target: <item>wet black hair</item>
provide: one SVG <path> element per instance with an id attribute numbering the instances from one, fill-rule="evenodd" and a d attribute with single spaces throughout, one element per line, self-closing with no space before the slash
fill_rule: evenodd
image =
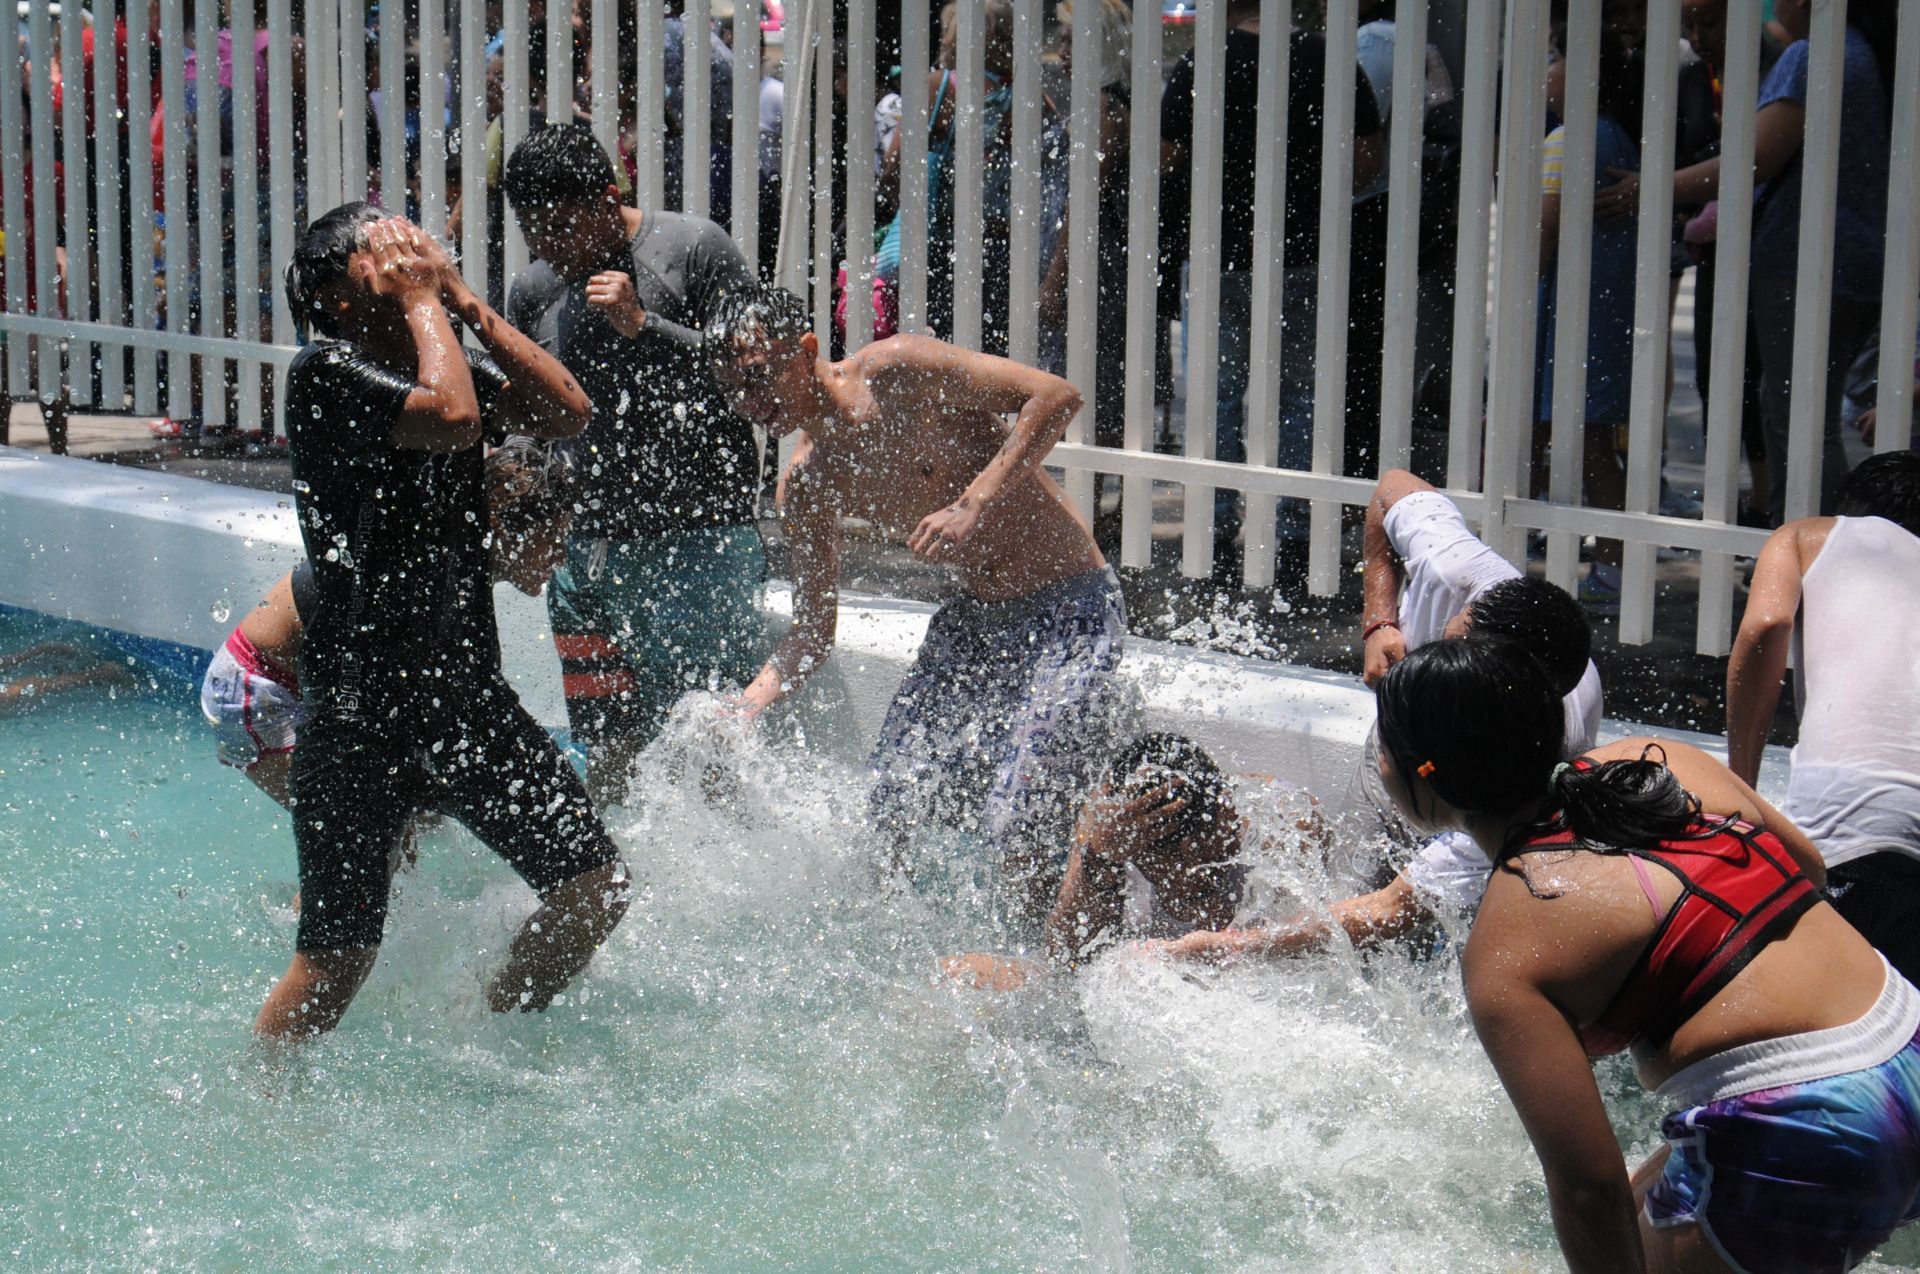
<path id="1" fill-rule="evenodd" d="M 1564 710 L 1547 670 L 1526 646 L 1510 637 L 1476 632 L 1456 641 L 1428 643 L 1395 665 L 1376 689 L 1379 737 L 1413 803 L 1414 777 L 1422 777 L 1437 796 L 1461 811 L 1506 814 L 1540 801 L 1542 817 L 1510 846 L 1492 847 L 1496 862 L 1503 862 L 1543 832 L 1570 828 L 1578 847 L 1603 852 L 1647 846 L 1699 832 L 1700 803 L 1677 782 L 1658 747 L 1650 745 L 1639 758 L 1561 765 Z"/>
<path id="2" fill-rule="evenodd" d="M 506 198 L 516 210 L 588 204 L 603 198 L 608 187 L 617 184 L 613 161 L 587 124 L 580 123 L 551 124 L 530 132 L 514 149 L 506 165 L 501 185 Z"/>
<path id="3" fill-rule="evenodd" d="M 1471 631 L 1512 637 L 1536 654 L 1561 696 L 1571 693 L 1585 675 L 1591 655 L 1591 628 L 1578 602 L 1563 589 L 1544 580 L 1520 576 L 1489 586 L 1470 602 Z"/>
<path id="4" fill-rule="evenodd" d="M 1645 56 L 1643 51 L 1621 33 L 1602 28 L 1597 85 L 1597 113 L 1618 122 L 1638 146 L 1641 139 L 1644 109 L 1645 81 Z M 1565 20 L 1551 24 L 1549 39 L 1553 49 L 1565 58 L 1569 31 Z"/>
<path id="5" fill-rule="evenodd" d="M 1910 451 L 1879 453 L 1864 461 L 1851 472 L 1840 491 L 1834 510 L 1840 515 L 1854 517 L 1877 516 L 1896 523 L 1912 534 L 1920 537 L 1920 455 Z"/>
<path id="6" fill-rule="evenodd" d="M 1147 794 L 1174 778 L 1181 781 L 1188 803 L 1177 818 L 1168 839 L 1173 842 L 1203 839 L 1218 819 L 1230 812 L 1231 793 L 1229 780 L 1207 752 L 1190 737 L 1169 733 L 1150 733 L 1138 737 L 1121 750 L 1109 764 L 1105 780 L 1115 793 L 1130 798 Z"/>
<path id="7" fill-rule="evenodd" d="M 489 454 L 486 461 L 490 485 L 514 491 L 493 508 L 493 518 L 503 533 L 520 537 L 573 511 L 574 473 L 570 453 L 529 437 L 514 435 Z"/>
<path id="8" fill-rule="evenodd" d="M 367 227 L 389 215 L 382 207 L 366 201 L 356 201 L 338 206 L 313 221 L 299 237 L 285 271 L 284 282 L 289 310 L 297 321 L 304 320 L 323 335 L 338 335 L 338 325 L 317 301 L 319 290 L 345 277 L 353 253 L 365 248 Z"/>
<path id="9" fill-rule="evenodd" d="M 804 299 L 783 288 L 759 285 L 739 288 L 724 296 L 703 330 L 703 352 L 711 369 L 717 373 L 727 370 L 748 349 L 789 346 L 814 329 L 811 314 Z"/>

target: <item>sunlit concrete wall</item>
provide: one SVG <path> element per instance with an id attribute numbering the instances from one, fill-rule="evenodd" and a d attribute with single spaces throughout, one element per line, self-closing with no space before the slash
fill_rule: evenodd
<path id="1" fill-rule="evenodd" d="M 0 449 L 0 603 L 210 652 L 301 552 L 290 498 L 176 476 Z M 1371 694 L 1350 676 L 1135 639 L 1123 668 L 1142 690 L 1143 728 L 1175 730 L 1195 736 L 1232 769 L 1282 775 L 1338 806 L 1344 802 L 1372 713 Z M 799 716 L 810 740 L 857 757 L 876 735 L 883 712 L 924 633 L 931 607 L 910 602 L 845 594 L 835 655 L 809 688 Z M 531 711 L 550 727 L 565 726 L 558 670 L 543 603 L 501 585 L 496 591 L 506 669 Z M 767 590 L 766 609 L 775 631 L 785 627 L 791 595 L 777 582 Z M 1761 788 L 1776 795 L 1784 788 L 1785 756 L 1771 748 Z M 1637 732 L 1635 725 L 1608 720 L 1605 735 Z M 1678 735 L 1720 752 L 1719 738 Z"/>

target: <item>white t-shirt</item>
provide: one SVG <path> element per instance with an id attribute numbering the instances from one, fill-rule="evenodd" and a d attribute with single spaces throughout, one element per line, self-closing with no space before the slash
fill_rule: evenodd
<path id="1" fill-rule="evenodd" d="M 1399 628 L 1409 651 L 1441 638 L 1448 623 L 1485 589 L 1522 573 L 1472 533 L 1453 501 L 1437 491 L 1423 491 L 1401 498 L 1386 513 L 1383 527 L 1403 566 L 1404 583 L 1399 605 Z M 1477 906 L 1491 869 L 1491 859 L 1469 836 L 1452 831 L 1436 838 L 1418 850 L 1404 871 L 1410 883 L 1426 897 L 1464 912 Z M 1564 700 L 1567 757 L 1578 756 L 1595 746 L 1602 712 L 1602 692 L 1597 668 L 1590 661 L 1581 680 Z"/>
<path id="2" fill-rule="evenodd" d="M 1920 626 L 1920 539 L 1886 519 L 1837 517 L 1818 556 L 1804 574 L 1802 615 L 1795 632 L 1801 724 L 1782 812 L 1807 833 L 1832 867 L 1875 852 L 1894 851 L 1920 858 L 1920 688 L 1920 646 L 1913 635 Z"/>
<path id="3" fill-rule="evenodd" d="M 1521 572 L 1472 533 L 1454 503 L 1438 491 L 1423 491 L 1401 498 L 1386 513 L 1383 527 L 1402 564 L 1404 582 L 1399 605 L 1399 627 L 1409 651 L 1441 638 L 1449 621 L 1489 586 L 1521 576 Z M 1602 696 L 1598 671 L 1590 661 L 1581 681 L 1565 698 L 1567 756 L 1576 756 L 1590 749 L 1596 741 L 1602 709 Z"/>

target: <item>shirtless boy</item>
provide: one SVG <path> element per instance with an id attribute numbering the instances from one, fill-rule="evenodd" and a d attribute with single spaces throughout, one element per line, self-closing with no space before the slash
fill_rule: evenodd
<path id="1" fill-rule="evenodd" d="M 942 605 L 890 709 L 873 755 L 875 821 L 896 837 L 934 821 L 978 828 L 997 851 L 1011 880 L 1025 884 L 1036 917 L 1049 907 L 1060 878 L 1060 853 L 1077 808 L 1110 743 L 1120 688 L 1114 676 L 1126 623 L 1120 588 L 1083 519 L 1040 465 L 1081 405 L 1073 386 L 1047 373 L 923 337 L 898 335 L 834 364 L 822 358 L 803 303 L 788 292 L 755 290 L 736 294 L 706 337 L 715 372 L 742 414 L 780 436 L 804 429 L 811 448 L 788 475 L 786 513 L 795 584 L 793 628 L 743 694 L 744 711 L 754 716 L 799 689 L 832 649 L 835 638 L 841 517 L 856 517 L 904 536 L 915 555 L 953 570 L 962 593 Z"/>

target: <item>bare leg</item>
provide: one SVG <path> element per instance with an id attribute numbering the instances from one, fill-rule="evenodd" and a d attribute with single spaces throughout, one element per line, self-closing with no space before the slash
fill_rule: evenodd
<path id="1" fill-rule="evenodd" d="M 1589 423 L 1585 427 L 1585 473 L 1586 501 L 1590 508 L 1624 510 L 1626 480 L 1618 456 L 1614 425 Z M 1618 539 L 1596 539 L 1594 554 L 1595 561 L 1618 567 L 1622 561 L 1622 544 Z"/>
<path id="2" fill-rule="evenodd" d="M 578 875 L 552 892 L 525 923 L 511 945 L 508 958 L 488 987 L 489 1003 L 495 1012 L 544 1010 L 558 993 L 580 972 L 623 917 L 630 902 L 629 877 L 624 863 L 617 861 Z"/>
<path id="3" fill-rule="evenodd" d="M 334 1029 L 374 965 L 379 947 L 296 954 L 287 972 L 271 992 L 255 1023 L 255 1035 L 270 1039 L 305 1040 Z"/>
<path id="4" fill-rule="evenodd" d="M 1670 1155 L 1671 1146 L 1663 1145 L 1632 1174 L 1630 1182 L 1637 1209 L 1644 1253 L 1649 1274 L 1722 1274 L 1729 1268 L 1720 1258 L 1698 1224 L 1656 1227 L 1650 1224 L 1644 1205 L 1645 1196 L 1660 1177 Z"/>
<path id="5" fill-rule="evenodd" d="M 596 810 L 623 804 L 627 796 L 634 762 L 644 745 L 636 738 L 608 732 L 588 752 L 587 785 Z"/>
<path id="6" fill-rule="evenodd" d="M 243 772 L 254 785 L 284 808 L 290 808 L 289 777 L 292 755 L 290 751 L 264 755 L 253 765 Z"/>
<path id="7" fill-rule="evenodd" d="M 41 411 L 51 454 L 63 456 L 68 453 L 68 421 L 70 406 L 63 387 L 61 396 L 55 400 L 42 402 Z"/>

